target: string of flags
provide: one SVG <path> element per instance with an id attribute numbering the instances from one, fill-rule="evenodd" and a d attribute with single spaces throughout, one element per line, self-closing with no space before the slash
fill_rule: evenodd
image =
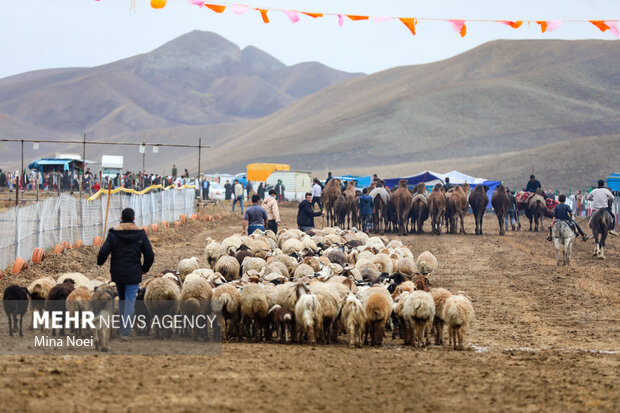
<path id="1" fill-rule="evenodd" d="M 343 26 L 346 21 L 358 21 L 371 20 L 375 22 L 383 22 L 391 20 L 400 20 L 412 34 L 416 36 L 416 27 L 419 21 L 444 21 L 450 24 L 454 31 L 464 38 L 467 33 L 467 26 L 465 20 L 412 17 L 354 15 L 342 13 L 322 13 L 302 11 L 268 7 L 257 7 L 239 4 L 223 3 L 212 3 L 201 0 L 187 0 L 189 4 L 208 9 L 216 13 L 221 14 L 228 9 L 237 15 L 242 15 L 250 11 L 258 13 L 265 24 L 270 23 L 269 13 L 284 13 L 292 23 L 298 23 L 304 15 L 313 19 L 331 16 L 337 17 L 339 26 Z M 514 21 L 500 20 L 470 19 L 469 22 L 491 22 L 504 24 L 514 29 L 519 29 L 524 23 L 530 24 L 538 24 L 542 33 L 555 31 L 562 25 L 563 21 L 557 20 L 522 20 Z M 579 22 L 590 22 L 601 31 L 610 33 L 617 38 L 620 36 L 618 20 L 565 20 L 570 23 Z M 161 9 L 165 7 L 168 0 L 150 0 L 151 7 L 155 9 Z"/>

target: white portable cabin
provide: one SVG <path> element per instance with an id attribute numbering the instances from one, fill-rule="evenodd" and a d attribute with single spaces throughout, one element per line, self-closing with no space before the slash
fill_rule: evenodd
<path id="1" fill-rule="evenodd" d="M 118 174 L 122 173 L 123 163 L 124 158 L 122 156 L 102 155 L 101 160 L 101 169 L 103 177 L 114 177 Z"/>
<path id="2" fill-rule="evenodd" d="M 284 197 L 288 200 L 294 200 L 299 201 L 303 200 L 306 192 L 311 192 L 312 186 L 312 177 L 310 171 L 275 171 L 266 179 L 266 184 L 274 187 L 280 179 L 285 188 Z"/>

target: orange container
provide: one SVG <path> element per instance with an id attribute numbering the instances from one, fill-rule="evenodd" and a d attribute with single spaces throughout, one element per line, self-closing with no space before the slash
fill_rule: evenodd
<path id="1" fill-rule="evenodd" d="M 93 246 L 99 246 L 103 245 L 103 238 L 100 236 L 95 236 L 93 240 Z"/>
<path id="2" fill-rule="evenodd" d="M 53 254 L 56 255 L 62 254 L 64 250 L 64 246 L 61 244 L 56 244 L 53 249 Z"/>
<path id="3" fill-rule="evenodd" d="M 27 269 L 28 268 L 28 264 L 26 260 L 20 257 L 18 257 L 15 261 L 12 270 L 11 274 L 17 274 L 23 270 Z"/>
<path id="4" fill-rule="evenodd" d="M 154 233 L 158 231 L 158 224 L 152 224 L 151 227 L 153 233 L 154 231 Z"/>
<path id="5" fill-rule="evenodd" d="M 33 264 L 37 264 L 41 262 L 45 257 L 45 254 L 43 249 L 41 248 L 35 248 L 32 255 L 32 262 Z"/>
<path id="6" fill-rule="evenodd" d="M 74 244 L 73 248 L 80 248 L 84 246 L 84 244 L 82 240 L 77 240 Z"/>

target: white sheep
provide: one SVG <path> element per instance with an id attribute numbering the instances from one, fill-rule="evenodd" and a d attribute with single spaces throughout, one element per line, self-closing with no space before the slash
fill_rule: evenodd
<path id="1" fill-rule="evenodd" d="M 316 295 L 319 301 L 321 308 L 321 317 L 323 326 L 323 330 L 319 332 L 320 336 L 322 342 L 328 344 L 336 341 L 336 332 L 335 322 L 341 306 L 342 299 L 335 289 L 331 287 L 332 284 L 327 284 L 318 280 L 314 279 L 309 284 L 310 293 Z"/>
<path id="2" fill-rule="evenodd" d="M 435 313 L 435 306 L 433 298 L 431 294 L 424 291 L 412 291 L 406 299 L 403 310 L 403 317 L 406 324 L 406 344 L 425 346 L 430 342 L 428 335 L 430 331 L 430 326 L 434 319 Z M 423 339 L 426 333 L 426 341 Z"/>
<path id="3" fill-rule="evenodd" d="M 56 283 L 59 284 L 63 284 L 66 279 L 72 279 L 74 282 L 74 287 L 76 288 L 81 286 L 85 286 L 88 282 L 89 280 L 87 277 L 80 273 L 75 272 L 73 273 L 64 273 L 57 279 Z"/>
<path id="4" fill-rule="evenodd" d="M 418 257 L 416 265 L 419 271 L 424 275 L 432 275 L 436 269 L 438 265 L 437 259 L 432 253 L 428 251 L 423 251 Z"/>
<path id="5" fill-rule="evenodd" d="M 367 318 L 365 309 L 361 302 L 357 299 L 353 293 L 348 294 L 342 308 L 342 321 L 347 332 L 350 336 L 350 347 L 352 348 L 356 346 L 362 347 L 362 336 L 367 322 Z"/>
<path id="6" fill-rule="evenodd" d="M 296 303 L 295 308 L 296 330 L 298 337 L 298 342 L 301 344 L 307 341 L 310 344 L 315 344 L 317 335 L 321 334 L 323 329 L 321 315 L 321 305 L 317 296 L 309 293 L 302 284 L 297 288 L 301 288 L 303 292 L 298 293 L 299 298 Z"/>
<path id="7" fill-rule="evenodd" d="M 177 272 L 179 275 L 181 282 L 184 282 L 185 276 L 190 273 L 197 269 L 199 269 L 200 265 L 198 257 L 190 257 L 192 258 L 183 259 L 178 263 L 177 268 Z"/>
<path id="8" fill-rule="evenodd" d="M 180 313 L 185 316 L 191 317 L 195 317 L 206 314 L 209 309 L 209 301 L 212 296 L 212 289 L 209 283 L 203 279 L 194 279 L 196 280 L 186 281 L 183 285 L 180 297 Z M 199 329 L 190 327 L 190 331 L 189 332 L 196 341 L 199 337 L 200 333 Z"/>
<path id="9" fill-rule="evenodd" d="M 436 310 L 433 324 L 433 328 L 435 336 L 435 344 L 439 345 L 443 344 L 443 330 L 445 322 L 444 318 L 444 311 L 445 303 L 448 298 L 452 296 L 451 292 L 443 288 L 432 288 L 430 292 L 433 298 L 435 305 Z"/>
<path id="10" fill-rule="evenodd" d="M 298 279 L 306 276 L 310 276 L 314 274 L 314 271 L 312 267 L 307 264 L 302 263 L 298 265 L 294 272 L 293 277 L 294 279 Z"/>
<path id="11" fill-rule="evenodd" d="M 206 239 L 207 243 L 204 250 L 204 256 L 205 260 L 212 269 L 221 255 L 222 255 L 221 250 L 222 252 L 221 245 L 217 242 L 209 238 Z"/>
<path id="12" fill-rule="evenodd" d="M 91 307 L 90 305 L 90 301 L 92 294 L 86 286 L 80 286 L 72 291 L 67 297 L 66 302 L 66 311 L 71 314 L 77 316 L 78 320 L 81 320 L 81 314 L 86 311 L 90 311 Z M 78 323 L 77 334 L 80 335 L 83 333 L 82 328 L 82 323 Z M 72 332 L 76 330 L 74 326 L 70 327 Z"/>
<path id="13" fill-rule="evenodd" d="M 241 311 L 241 324 L 246 325 L 248 332 L 250 323 L 252 324 L 252 331 L 251 336 L 255 338 L 256 341 L 260 341 L 264 335 L 265 325 L 265 321 L 269 308 L 268 300 L 265 290 L 261 284 L 252 284 L 245 285 L 241 293 L 240 307 Z"/>
<path id="14" fill-rule="evenodd" d="M 173 279 L 161 277 L 153 279 L 147 284 L 144 299 L 145 305 L 151 318 L 157 317 L 161 321 L 162 317 L 176 314 L 178 311 L 178 303 L 181 291 L 178 284 Z M 163 338 L 164 335 L 168 336 L 172 336 L 172 329 L 162 329 L 161 323 L 157 323 L 154 328 L 155 338 Z"/>
<path id="15" fill-rule="evenodd" d="M 214 268 L 215 272 L 219 272 L 228 281 L 235 280 L 239 278 L 240 267 L 239 263 L 236 258 L 226 255 L 222 255 L 218 260 Z"/>
<path id="16" fill-rule="evenodd" d="M 455 295 L 453 295 L 446 300 L 443 311 L 443 318 L 448 326 L 448 330 L 451 344 L 455 350 L 458 348 L 462 349 L 463 347 L 464 338 L 467 328 L 474 318 L 474 311 L 470 299 L 462 292 L 460 292 Z"/>
<path id="17" fill-rule="evenodd" d="M 234 336 L 239 338 L 238 323 L 240 308 L 240 294 L 236 287 L 229 283 L 218 286 L 213 292 L 212 299 L 221 301 L 222 315 L 225 322 L 225 326 L 223 325 L 226 339 L 230 339 Z"/>
<path id="18" fill-rule="evenodd" d="M 245 257 L 241 265 L 242 274 L 246 274 L 248 271 L 253 270 L 259 272 L 263 271 L 267 266 L 267 262 L 263 258 L 255 257 Z"/>
<path id="19" fill-rule="evenodd" d="M 383 253 L 379 253 L 372 258 L 371 261 L 373 263 L 377 266 L 377 269 L 381 272 L 393 273 L 393 263 L 388 254 Z"/>
<path id="20" fill-rule="evenodd" d="M 415 261 L 411 258 L 406 257 L 402 257 L 397 259 L 395 267 L 395 272 L 411 276 L 417 273 L 418 271 Z"/>
<path id="21" fill-rule="evenodd" d="M 224 239 L 220 244 L 220 255 L 224 255 L 235 254 L 242 244 L 242 238 L 239 234 L 235 234 Z"/>

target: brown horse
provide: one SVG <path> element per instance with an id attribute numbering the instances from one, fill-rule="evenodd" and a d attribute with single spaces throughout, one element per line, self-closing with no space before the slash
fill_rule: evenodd
<path id="1" fill-rule="evenodd" d="M 543 217 L 546 210 L 546 204 L 544 199 L 539 188 L 538 192 L 529 199 L 525 212 L 530 222 L 530 226 L 529 231 L 532 231 L 532 222 L 533 220 L 535 225 L 534 231 L 539 231 L 539 223 L 541 231 L 543 228 Z"/>
<path id="2" fill-rule="evenodd" d="M 455 234 L 458 220 L 460 217 L 460 233 L 465 233 L 464 224 L 464 216 L 467 210 L 467 195 L 462 186 L 457 186 L 449 190 L 446 199 L 446 218 L 449 222 L 449 232 Z"/>
<path id="3" fill-rule="evenodd" d="M 398 189 L 392 193 L 390 200 L 394 205 L 398 221 L 398 230 L 401 235 L 407 235 L 406 225 L 409 215 L 409 213 L 412 203 L 413 196 L 407 187 L 407 180 L 400 180 Z"/>
<path id="4" fill-rule="evenodd" d="M 487 205 L 489 201 L 487 196 L 486 191 L 488 191 L 488 186 L 484 185 L 477 185 L 475 189 L 469 198 L 469 203 L 472 208 L 475 220 L 475 226 L 476 224 L 475 233 L 477 235 L 483 235 L 482 225 L 483 223 L 483 218 Z"/>
<path id="5" fill-rule="evenodd" d="M 324 206 L 326 212 L 327 220 L 329 226 L 334 226 L 336 221 L 336 217 L 334 214 L 334 204 L 336 200 L 340 197 L 341 193 L 341 181 L 336 178 L 332 178 L 326 185 L 322 192 L 321 197 L 322 202 Z"/>
<path id="6" fill-rule="evenodd" d="M 505 235 L 505 229 L 504 224 L 508 209 L 510 206 L 510 200 L 505 190 L 504 186 L 500 184 L 493 193 L 491 201 L 492 206 L 498 219 L 500 230 L 499 235 Z"/>
<path id="7" fill-rule="evenodd" d="M 609 231 L 611 227 L 612 220 L 611 216 L 606 208 L 602 208 L 595 212 L 590 219 L 590 226 L 592 230 L 595 243 L 595 250 L 593 256 L 605 259 L 604 252 L 605 242 Z"/>
<path id="8" fill-rule="evenodd" d="M 431 219 L 432 233 L 438 235 L 441 233 L 442 221 L 445 215 L 446 205 L 446 199 L 443 186 L 440 184 L 436 184 L 428 198 L 428 202 L 429 214 Z"/>
<path id="9" fill-rule="evenodd" d="M 411 214 L 412 228 L 412 232 L 416 232 L 419 234 L 423 233 L 423 224 L 425 220 L 429 218 L 428 198 L 426 194 L 426 188 L 424 183 L 418 183 L 414 189 L 414 196 L 412 200 Z"/>

